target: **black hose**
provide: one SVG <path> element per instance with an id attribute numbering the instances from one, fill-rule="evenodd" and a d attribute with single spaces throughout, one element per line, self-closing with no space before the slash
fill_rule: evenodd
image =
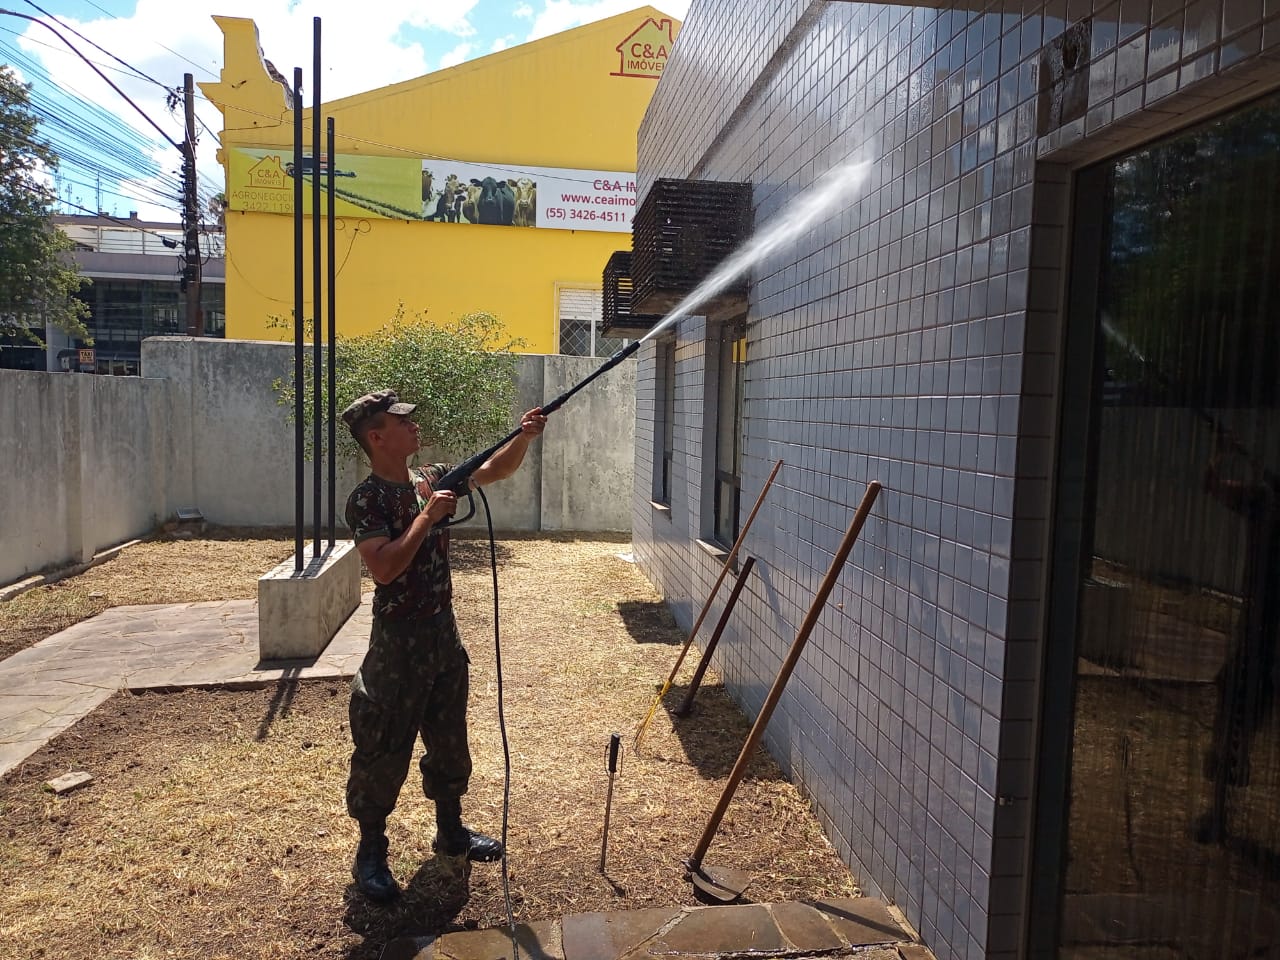
<path id="1" fill-rule="evenodd" d="M 501 862 L 504 899 L 508 926 L 510 931 L 514 960 L 520 960 L 509 887 L 508 850 L 508 833 L 511 773 L 510 753 L 505 721 L 500 634 L 499 602 L 495 537 L 489 505 L 481 487 L 477 486 L 474 491 L 479 495 L 485 511 L 489 540 L 493 589 L 496 678 L 497 688 L 497 707 L 504 762 L 504 782 L 501 839 L 503 852 Z"/>

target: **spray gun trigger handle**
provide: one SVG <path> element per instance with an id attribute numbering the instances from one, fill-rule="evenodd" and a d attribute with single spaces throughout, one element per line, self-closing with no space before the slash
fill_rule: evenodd
<path id="1" fill-rule="evenodd" d="M 476 513 L 476 506 L 474 496 L 470 485 L 468 482 L 466 493 L 466 497 L 469 508 L 467 513 L 461 517 L 456 516 L 443 520 L 436 525 L 436 529 L 443 529 L 466 521 L 472 518 Z"/>

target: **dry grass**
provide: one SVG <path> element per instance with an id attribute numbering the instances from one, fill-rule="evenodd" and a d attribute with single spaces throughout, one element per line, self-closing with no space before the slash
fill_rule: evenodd
<path id="1" fill-rule="evenodd" d="M 466 876 L 451 876 L 432 855 L 433 812 L 410 774 L 389 827 L 393 870 L 408 891 L 389 909 L 373 908 L 353 891 L 348 874 L 355 833 L 342 804 L 349 749 L 345 684 L 318 682 L 239 692 L 221 690 L 115 697 L 0 781 L 0 939 L 5 957 L 86 956 L 140 960 L 163 957 L 373 958 L 396 936 L 503 923 L 505 911 L 500 869 L 479 865 Z M 710 676 L 694 716 L 674 727 L 665 709 L 656 714 L 639 757 L 627 749 L 615 787 L 607 877 L 597 872 L 607 779 L 604 760 L 610 732 L 620 731 L 627 745 L 684 639 L 647 581 L 617 554 L 630 550 L 625 540 L 505 539 L 499 544 L 504 695 L 512 765 L 509 832 L 511 901 L 518 920 L 535 921 L 581 912 L 695 903 L 680 862 L 695 846 L 749 726 Z M 706 860 L 751 871 L 750 898 L 761 902 L 856 894 L 854 883 L 796 790 L 766 756 L 752 763 Z M 490 831 L 501 830 L 503 786 L 487 545 L 460 540 L 453 551 L 460 623 L 472 657 L 471 740 L 476 769 L 464 808 L 471 824 Z M 141 602 L 189 577 L 194 556 L 209 558 L 222 543 L 170 543 L 131 548 L 86 578 L 117 564 L 111 602 Z M 58 799 L 41 789 L 46 779 L 72 769 L 88 769 L 94 784 Z M 265 549 L 252 577 L 288 553 L 290 543 L 241 540 L 246 553 Z M 104 592 L 69 580 L 65 591 Z M 667 700 L 676 704 L 685 690 L 678 684 Z M 139 591 L 126 592 L 131 567 Z"/>

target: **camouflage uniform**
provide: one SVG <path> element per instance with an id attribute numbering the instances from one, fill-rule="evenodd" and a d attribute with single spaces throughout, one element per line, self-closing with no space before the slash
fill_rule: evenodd
<path id="1" fill-rule="evenodd" d="M 404 572 L 391 583 L 377 585 L 373 603 L 373 623 L 369 650 L 353 681 L 349 716 L 354 747 L 347 790 L 348 813 L 362 824 L 380 825 L 394 808 L 414 750 L 414 737 L 420 735 L 426 750 L 419 763 L 424 794 L 431 799 L 458 797 L 466 792 L 472 767 L 467 738 L 466 712 L 469 684 L 469 659 L 461 641 L 451 607 L 452 586 L 448 557 L 449 531 L 437 530 L 428 535 Z M 356 543 L 375 537 L 401 537 L 425 503 L 412 484 L 399 484 L 370 475 L 350 493 L 345 516 Z M 414 482 L 424 479 L 434 484 L 449 468 L 443 463 L 410 469 Z"/>

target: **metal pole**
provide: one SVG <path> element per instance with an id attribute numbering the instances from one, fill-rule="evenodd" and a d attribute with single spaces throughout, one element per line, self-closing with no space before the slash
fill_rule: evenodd
<path id="1" fill-rule="evenodd" d="M 322 260 L 320 199 L 321 195 L 320 181 L 322 166 L 320 117 L 322 112 L 321 99 L 321 19 L 315 16 L 313 24 L 313 103 L 311 119 L 313 136 L 312 189 L 313 289 L 313 417 L 312 429 L 313 449 L 313 557 L 321 557 L 321 533 L 322 475 L 323 463 L 321 435 L 323 353 L 322 348 L 323 333 L 322 314 Z M 328 157 L 328 163 L 333 164 L 333 157 Z"/>
<path id="2" fill-rule="evenodd" d="M 202 253 L 199 240 L 199 215 L 196 162 L 196 148 L 193 75 L 188 73 L 184 75 L 184 106 L 186 137 L 183 152 L 184 219 L 184 273 L 185 313 L 187 336 L 203 337 L 203 320 L 201 306 Z"/>
<path id="3" fill-rule="evenodd" d="M 606 864 L 608 837 L 614 781 L 618 765 L 618 758 L 621 745 L 621 736 L 616 732 L 611 735 L 607 756 L 608 784 L 602 838 L 602 843 L 599 867 L 601 873 L 605 872 Z"/>
<path id="4" fill-rule="evenodd" d="M 637 752 L 644 734 L 658 706 L 672 685 L 688 651 L 712 605 L 717 592 L 733 565 L 735 559 L 783 463 L 781 459 L 776 462 L 761 490 L 753 507 L 723 563 L 722 568 L 701 611 L 696 619 L 688 637 L 667 678 L 636 731 L 633 745 Z"/>
<path id="5" fill-rule="evenodd" d="M 295 68 L 293 98 L 294 142 L 293 156 L 294 256 L 294 315 L 295 349 L 294 383 L 295 387 L 295 572 L 302 571 L 304 548 L 304 398 L 306 387 L 304 364 L 304 329 L 303 194 L 302 171 L 303 147 L 302 109 L 301 89 L 303 73 L 302 68 Z"/>
<path id="6" fill-rule="evenodd" d="M 336 164 L 334 119 L 331 115 L 327 120 L 327 151 L 332 169 L 327 184 L 327 237 L 328 347 L 328 382 L 327 401 L 329 467 L 328 478 L 328 529 L 330 550 L 334 547 L 336 531 L 336 415 L 335 411 L 336 369 L 336 315 L 335 216 L 334 212 L 335 194 L 335 178 L 331 173 Z"/>

